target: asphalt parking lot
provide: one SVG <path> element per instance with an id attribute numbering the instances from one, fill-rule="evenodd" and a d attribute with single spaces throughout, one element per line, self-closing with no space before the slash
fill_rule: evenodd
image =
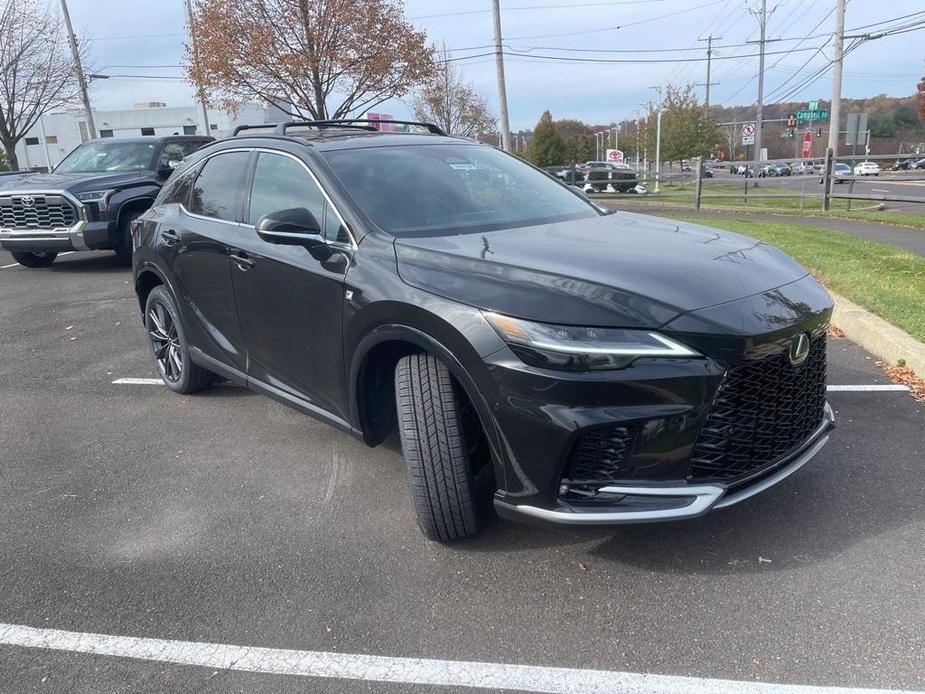
<path id="1" fill-rule="evenodd" d="M 426 541 L 416 527 L 396 443 L 373 450 L 321 423 L 240 388 L 219 387 L 198 396 L 178 396 L 157 385 L 112 383 L 118 379 L 154 377 L 128 270 L 107 253 L 63 255 L 48 269 L 26 271 L 0 252 L 0 645 L 0 691 L 7 692 L 381 692 L 453 691 L 423 677 L 421 661 L 392 685 L 340 672 L 329 679 L 240 671 L 209 647 L 227 667 L 179 665 L 176 658 L 135 659 L 9 644 L 10 625 L 70 632 L 344 654 L 349 666 L 363 655 L 470 662 L 478 679 L 482 662 L 668 675 L 661 690 L 656 679 L 622 691 L 699 691 L 692 677 L 833 687 L 925 689 L 925 407 L 903 391 L 831 391 L 839 426 L 821 455 L 782 484 L 735 507 L 684 523 L 587 530 L 544 529 L 494 520 L 479 537 L 448 547 Z M 830 385 L 889 385 L 870 357 L 844 339 L 830 342 Z M 517 680 L 547 692 L 539 666 Z"/>

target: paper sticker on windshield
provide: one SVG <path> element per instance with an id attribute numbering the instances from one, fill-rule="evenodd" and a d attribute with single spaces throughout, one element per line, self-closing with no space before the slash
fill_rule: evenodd
<path id="1" fill-rule="evenodd" d="M 475 170 L 478 168 L 475 164 L 467 163 L 449 163 L 450 167 L 455 170 Z"/>

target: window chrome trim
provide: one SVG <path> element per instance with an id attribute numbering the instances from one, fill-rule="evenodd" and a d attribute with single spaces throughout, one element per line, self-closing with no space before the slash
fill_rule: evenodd
<path id="1" fill-rule="evenodd" d="M 224 154 L 240 152 L 250 153 L 254 152 L 265 153 L 287 157 L 294 160 L 301 165 L 321 192 L 327 204 L 334 212 L 346 230 L 351 243 L 325 240 L 328 245 L 340 248 L 344 248 L 355 251 L 358 247 L 355 237 L 350 227 L 324 187 L 314 173 L 302 159 L 297 156 L 287 152 L 264 147 L 240 147 L 225 149 L 211 153 L 198 162 L 194 166 L 202 167 L 209 159 Z M 229 224 L 244 228 L 256 230 L 256 226 L 249 223 L 218 219 L 191 212 L 182 202 L 178 204 L 187 215 L 195 218 Z M 253 184 L 253 178 L 251 178 L 251 190 L 246 191 L 249 197 Z"/>

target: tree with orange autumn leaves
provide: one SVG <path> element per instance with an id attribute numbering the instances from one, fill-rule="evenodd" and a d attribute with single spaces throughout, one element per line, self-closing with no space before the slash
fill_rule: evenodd
<path id="1" fill-rule="evenodd" d="M 405 18 L 402 0 L 198 0 L 194 6 L 191 33 L 196 38 L 198 52 L 187 46 L 187 76 L 207 99 L 233 111 L 244 101 L 260 100 L 290 105 L 296 115 L 313 119 L 338 119 L 362 113 L 390 99 L 402 96 L 434 75 L 434 51 L 425 44 L 426 33 L 416 30 Z"/>

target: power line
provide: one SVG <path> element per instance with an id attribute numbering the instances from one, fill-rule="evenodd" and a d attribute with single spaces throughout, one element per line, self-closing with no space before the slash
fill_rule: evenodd
<path id="1" fill-rule="evenodd" d="M 587 2 L 577 3 L 503 7 L 503 12 L 545 9 L 571 9 L 577 7 L 600 7 L 647 4 L 669 1 L 667 0 L 610 0 L 601 2 Z M 468 10 L 410 17 L 409 19 L 415 20 L 481 14 L 492 12 L 491 8 L 490 9 Z"/>
<path id="2" fill-rule="evenodd" d="M 710 2 L 681 10 L 668 14 L 609 27 L 581 31 L 539 35 L 508 37 L 508 40 L 523 40 L 539 38 L 549 38 L 567 36 L 572 36 L 606 32 L 623 29 L 668 18 L 672 18 L 678 15 L 691 12 L 721 3 L 726 2 L 726 0 L 713 0 Z"/>

